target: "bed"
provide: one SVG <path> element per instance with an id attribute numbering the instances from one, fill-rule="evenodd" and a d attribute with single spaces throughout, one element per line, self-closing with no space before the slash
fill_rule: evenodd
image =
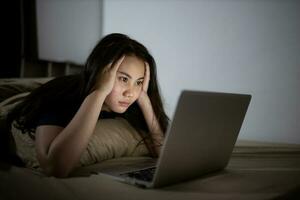
<path id="1" fill-rule="evenodd" d="M 130 167 L 137 162 L 141 162 L 150 158 L 146 156 L 124 157 L 109 159 L 102 162 L 78 168 L 67 178 L 58 178 L 46 176 L 39 171 L 15 165 L 2 160 L 0 163 L 0 199 L 86 199 L 186 199 L 289 199 L 300 199 L 300 145 L 295 144 L 273 143 L 254 141 L 238 140 L 233 151 L 231 158 L 228 165 L 224 170 L 206 175 L 186 182 L 164 187 L 159 189 L 144 189 L 122 183 L 112 179 L 101 172 L 110 172 L 118 168 L 126 168 Z M 0 80 L 0 119 L 2 120 L 12 104 L 16 100 L 40 85 L 52 78 L 28 78 L 26 79 L 4 79 Z"/>

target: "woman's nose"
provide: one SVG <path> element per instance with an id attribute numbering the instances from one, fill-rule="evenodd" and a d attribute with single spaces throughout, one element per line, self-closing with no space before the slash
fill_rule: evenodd
<path id="1" fill-rule="evenodd" d="M 133 97 L 133 93 L 134 93 L 132 88 L 130 87 L 128 87 L 124 92 L 124 96 L 129 98 L 132 97 Z"/>

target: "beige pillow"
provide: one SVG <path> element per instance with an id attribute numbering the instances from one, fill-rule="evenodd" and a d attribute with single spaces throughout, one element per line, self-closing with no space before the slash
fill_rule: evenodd
<path id="1" fill-rule="evenodd" d="M 80 160 L 81 165 L 87 165 L 103 161 L 104 160 L 128 156 L 144 156 L 149 155 L 147 148 L 138 132 L 123 118 L 118 118 L 114 119 L 102 119 L 98 121 L 94 133 L 90 139 L 87 149 L 83 154 Z"/>
<path id="2" fill-rule="evenodd" d="M 123 118 L 117 118 L 115 119 L 102 119 L 98 121 L 94 133 L 91 137 L 86 150 L 84 152 L 81 157 L 79 165 L 82 166 L 90 165 L 96 163 L 106 160 L 116 158 L 127 156 L 148 156 L 149 154 L 148 150 L 141 137 L 137 131 Z M 26 164 L 27 167 L 36 169 L 39 168 L 39 164 L 37 160 L 36 155 L 34 141 L 26 134 L 22 134 L 20 130 L 19 130 L 12 126 L 12 132 L 16 143 L 17 153 L 20 157 Z"/>
<path id="3" fill-rule="evenodd" d="M 31 93 L 29 92 L 23 92 L 25 93 L 20 93 L 12 96 L 8 98 L 1 102 L 0 103 L 0 117 L 2 118 L 6 117 L 6 116 L 10 110 L 11 110 L 19 103 L 29 94 Z"/>
<path id="4" fill-rule="evenodd" d="M 29 93 L 30 92 L 24 92 L 26 93 L 21 93 L 10 97 L 0 103 L 0 133 L 4 134 L 8 133 L 6 121 L 7 115 L 10 111 L 22 101 Z M 7 140 L 6 142 L 8 142 Z"/>
<path id="5" fill-rule="evenodd" d="M 10 97 L 17 94 L 26 92 L 30 92 L 38 87 L 52 79 L 54 79 L 52 77 L 48 78 L 49 77 L 44 77 L 42 78 L 14 78 L 0 79 L 0 102 L 1 102 Z"/>
<path id="6" fill-rule="evenodd" d="M 26 167 L 34 169 L 40 169 L 38 160 L 37 159 L 35 148 L 35 144 L 34 140 L 27 134 L 28 133 L 24 134 L 20 131 L 22 130 L 16 129 L 14 125 L 12 125 L 11 132 L 15 142 L 16 148 L 16 153 L 21 159 L 24 163 L 25 163 Z M 12 123 L 15 124 L 15 122 Z"/>

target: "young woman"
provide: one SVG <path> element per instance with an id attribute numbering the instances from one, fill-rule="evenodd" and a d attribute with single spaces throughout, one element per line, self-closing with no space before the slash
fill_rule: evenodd
<path id="1" fill-rule="evenodd" d="M 35 140 L 35 146 L 37 155 L 37 159 L 43 171 L 49 175 L 60 177 L 66 177 L 76 167 L 94 132 L 97 121 L 101 119 L 100 115 L 117 115 L 127 120 L 131 126 L 135 128 L 139 133 L 146 132 L 151 140 L 147 143 L 147 147 L 153 156 L 158 156 L 168 124 L 168 118 L 164 110 L 158 87 L 156 75 L 156 65 L 153 58 L 145 47 L 140 43 L 122 34 L 114 33 L 108 35 L 101 40 L 95 47 L 88 58 L 82 73 L 75 75 L 61 77 L 51 80 L 34 91 L 10 113 L 8 120 L 25 133 L 29 133 L 31 137 Z"/>

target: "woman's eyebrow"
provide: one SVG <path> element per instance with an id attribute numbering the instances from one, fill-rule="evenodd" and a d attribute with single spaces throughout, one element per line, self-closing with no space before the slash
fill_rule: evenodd
<path id="1" fill-rule="evenodd" d="M 120 73 L 126 76 L 131 79 L 133 78 L 128 74 L 128 73 L 120 71 L 117 72 Z M 136 80 L 144 79 L 144 77 L 141 77 Z"/>
<path id="2" fill-rule="evenodd" d="M 126 72 L 118 71 L 120 73 L 126 76 L 131 79 L 133 78 L 127 73 Z"/>

